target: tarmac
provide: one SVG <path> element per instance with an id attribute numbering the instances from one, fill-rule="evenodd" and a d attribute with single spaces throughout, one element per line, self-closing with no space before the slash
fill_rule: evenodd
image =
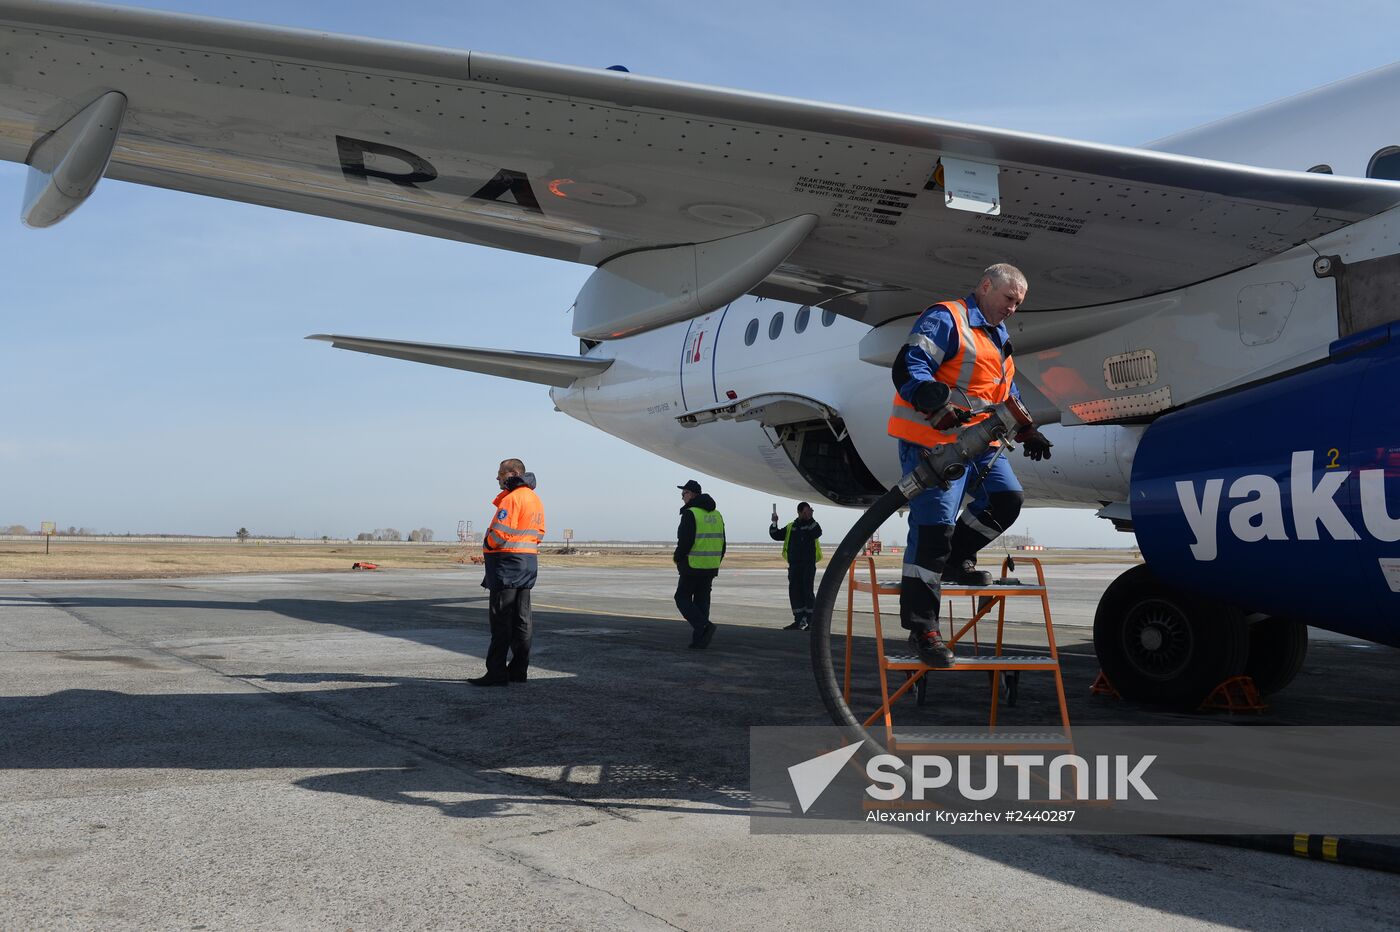
<path id="1" fill-rule="evenodd" d="M 709 651 L 686 650 L 689 631 L 670 602 L 674 574 L 656 569 L 547 569 L 535 591 L 536 649 L 528 683 L 480 690 L 463 681 L 480 673 L 489 633 L 479 567 L 451 570 L 116 581 L 0 583 L 0 928 L 287 929 L 427 928 L 838 929 L 931 925 L 947 928 L 1394 928 L 1400 888 L 1391 874 L 1161 837 L 1091 836 L 750 835 L 746 809 L 749 726 L 825 723 L 802 634 L 778 630 L 789 620 L 782 570 L 743 570 L 720 575 L 712 614 L 720 629 Z M 1272 699 L 1266 721 L 1293 724 L 1400 724 L 1394 693 L 1395 650 L 1321 634 L 1296 684 Z M 1047 567 L 1074 723 L 1199 722 L 1202 718 L 1142 709 L 1087 692 L 1096 670 L 1089 633 L 1096 598 L 1123 566 L 1079 565 Z M 919 714 L 975 719 L 985 711 L 986 687 L 941 690 Z M 1012 716 L 1043 723 L 1054 697 L 1027 674 Z M 1034 643 L 1030 609 L 1018 608 L 1011 639 Z"/>

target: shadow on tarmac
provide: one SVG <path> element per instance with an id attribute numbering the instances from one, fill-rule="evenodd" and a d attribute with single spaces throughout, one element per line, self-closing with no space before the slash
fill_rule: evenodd
<path id="1" fill-rule="evenodd" d="M 514 818 L 539 805 L 597 806 L 613 819 L 640 810 L 746 815 L 749 726 L 826 724 L 808 661 L 807 635 L 768 628 L 723 625 L 710 651 L 687 651 L 685 623 L 601 614 L 538 611 L 531 681 L 502 688 L 479 690 L 462 681 L 479 673 L 488 637 L 484 596 L 363 601 L 327 599 L 204 600 L 81 596 L 40 600 L 140 646 L 139 692 L 67 688 L 47 695 L 0 696 L 0 767 L 15 770 L 150 768 L 208 770 L 288 768 L 338 771 L 297 779 L 302 788 L 437 810 L 450 818 Z M 1144 888 L 1116 876 L 1084 877 L 1054 860 L 1056 844 L 1082 845 L 1132 859 L 1157 860 L 1162 842 L 1155 839 L 1079 837 L 1048 839 L 952 836 L 942 842 L 1060 882 L 1172 914 L 1210 921 L 1238 921 L 1238 915 L 1182 900 L 1177 890 Z M 1356 704 L 1330 707 L 1333 724 L 1396 724 L 1399 717 L 1389 696 L 1392 664 L 1372 663 L 1361 671 L 1354 648 L 1320 643 L 1286 707 L 1318 716 L 1320 678 L 1345 670 Z M 444 657 L 385 657 L 361 650 L 321 662 L 281 622 L 268 623 L 267 615 L 337 626 L 425 644 L 451 653 Z M 1065 678 L 1075 723 L 1163 722 L 1160 716 L 1086 693 L 1097 667 L 1090 657 L 1066 657 Z M 983 723 L 989 686 L 981 676 L 961 676 L 919 710 L 909 701 L 899 708 L 911 723 Z M 1053 681 L 1024 675 L 1018 705 L 1004 722 L 1044 724 L 1054 719 Z M 176 691 L 193 662 L 223 676 L 228 691 L 190 694 Z M 181 612 L 179 649 L 146 647 L 172 634 L 161 612 Z M 1294 724 L 1301 715 L 1287 711 L 1259 721 Z M 112 676 L 137 676 L 135 669 L 117 664 Z M 1381 690 L 1373 704 L 1358 683 Z M 0 606 L 36 599 L 0 596 Z M 869 637 L 856 646 L 873 656 Z"/>

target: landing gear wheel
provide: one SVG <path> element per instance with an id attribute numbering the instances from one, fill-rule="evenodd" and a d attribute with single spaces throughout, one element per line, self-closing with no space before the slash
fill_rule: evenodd
<path id="1" fill-rule="evenodd" d="M 1249 626 L 1248 656 L 1243 672 L 1252 677 L 1260 693 L 1266 695 L 1278 692 L 1291 683 L 1300 670 L 1306 657 L 1308 644 L 1307 628 L 1303 623 L 1289 619 L 1270 617 Z"/>
<path id="2" fill-rule="evenodd" d="M 1112 583 L 1101 598 L 1094 622 L 1094 646 L 1104 674 L 1125 699 L 1194 710 L 1225 678 L 1243 673 L 1249 644 L 1249 632 L 1242 613 L 1234 607 L 1177 590 L 1158 582 L 1146 565 L 1131 568 Z"/>

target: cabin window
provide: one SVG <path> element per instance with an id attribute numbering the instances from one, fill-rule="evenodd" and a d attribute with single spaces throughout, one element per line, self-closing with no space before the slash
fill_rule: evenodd
<path id="1" fill-rule="evenodd" d="M 1400 180 L 1400 147 L 1391 146 L 1379 151 L 1373 156 L 1367 169 L 1366 177 L 1385 180 Z"/>
<path id="2" fill-rule="evenodd" d="M 1306 170 L 1310 173 L 1333 174 L 1333 170 L 1331 166 L 1326 163 L 1315 165 Z"/>
<path id="3" fill-rule="evenodd" d="M 774 314 L 770 322 L 768 333 L 770 340 L 776 340 L 781 334 L 785 317 L 781 311 Z"/>
<path id="4" fill-rule="evenodd" d="M 759 322 L 757 318 L 753 318 L 749 323 L 746 328 L 744 335 L 744 342 L 745 346 L 752 346 L 757 338 L 759 327 Z"/>
<path id="5" fill-rule="evenodd" d="M 830 327 L 836 319 L 837 315 L 834 310 L 827 309 L 823 309 L 821 320 L 822 327 Z"/>
<path id="6" fill-rule="evenodd" d="M 809 324 L 810 316 L 810 307 L 805 305 L 798 310 L 794 320 L 794 332 L 799 334 L 803 333 Z"/>

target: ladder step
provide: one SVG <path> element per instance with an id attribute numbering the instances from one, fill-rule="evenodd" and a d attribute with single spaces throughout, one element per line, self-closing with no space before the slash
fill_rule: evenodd
<path id="1" fill-rule="evenodd" d="M 941 587 L 942 594 L 973 595 L 1039 594 L 1045 591 L 1045 587 L 1032 584 L 1000 584 L 994 581 L 991 585 L 982 587 L 964 586 L 952 584 L 946 584 Z M 895 578 L 877 580 L 876 585 L 880 594 L 898 594 L 900 590 L 900 580 Z M 855 585 L 857 591 L 871 592 L 871 585 L 868 581 L 857 579 Z"/>
<path id="2" fill-rule="evenodd" d="M 895 654 L 887 654 L 885 666 L 889 669 L 929 669 L 935 672 L 943 670 L 1054 670 L 1058 668 L 1057 660 L 1047 655 L 1002 655 L 956 656 L 952 668 L 929 668 L 915 655 Z"/>
<path id="3" fill-rule="evenodd" d="M 955 732 L 896 731 L 892 738 L 896 744 L 907 747 L 911 746 L 946 747 L 958 746 L 971 747 L 988 747 L 1055 746 L 1072 747 L 1072 741 L 1064 731 L 991 732 L 987 733 Z"/>
<path id="4" fill-rule="evenodd" d="M 902 587 L 899 578 L 889 578 L 887 579 L 878 579 L 874 584 L 882 593 L 887 592 L 898 593 Z M 871 591 L 872 584 L 868 579 L 856 578 L 854 581 L 854 587 L 860 591 Z"/>

